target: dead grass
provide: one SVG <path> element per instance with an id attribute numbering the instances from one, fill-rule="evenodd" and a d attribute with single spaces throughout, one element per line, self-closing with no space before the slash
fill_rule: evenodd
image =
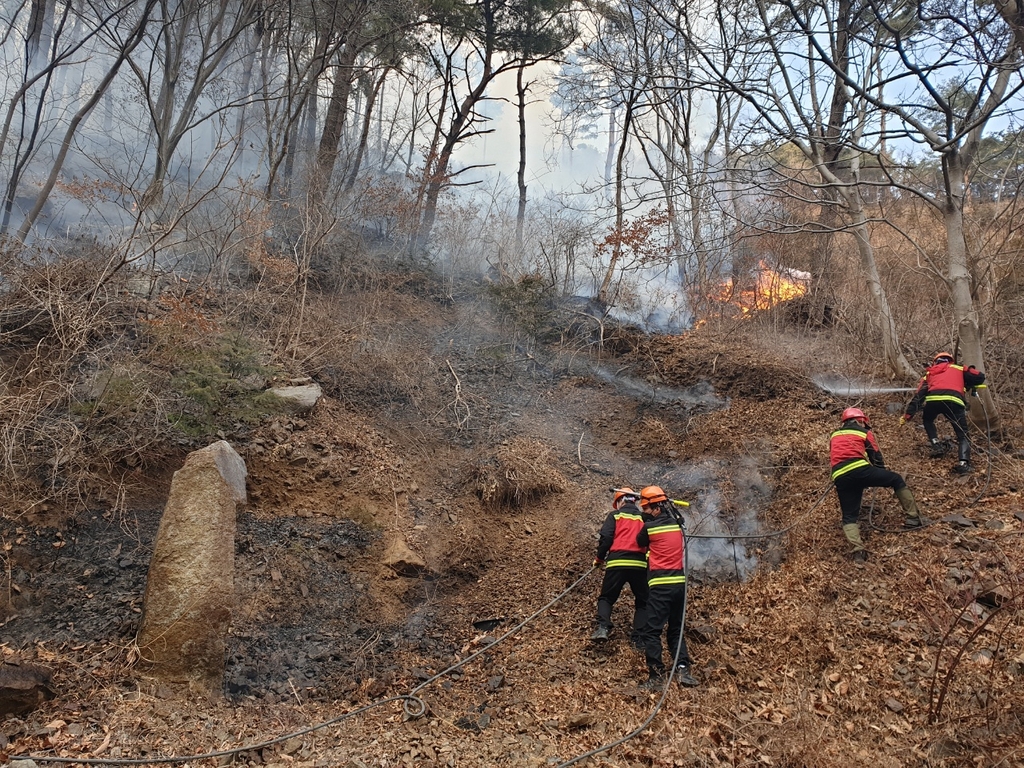
<path id="1" fill-rule="evenodd" d="M 552 494 L 567 490 L 567 481 L 560 471 L 549 447 L 537 441 L 524 438 L 516 438 L 498 447 L 493 457 L 476 468 L 473 479 L 475 493 L 485 505 L 494 509 L 516 509 Z"/>

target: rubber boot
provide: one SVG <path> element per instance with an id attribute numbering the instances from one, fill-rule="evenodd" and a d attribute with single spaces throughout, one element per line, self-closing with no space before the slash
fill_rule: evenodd
<path id="1" fill-rule="evenodd" d="M 945 442 L 936 437 L 930 439 L 930 458 L 941 458 L 945 456 L 948 450 L 948 447 Z"/>
<path id="2" fill-rule="evenodd" d="M 905 528 L 915 528 L 922 527 L 924 522 L 920 514 L 920 510 L 910 489 L 906 486 L 894 492 L 906 516 L 903 524 Z"/>
<path id="3" fill-rule="evenodd" d="M 854 560 L 863 561 L 867 559 L 867 553 L 860 535 L 858 523 L 852 523 L 843 525 L 843 531 L 846 538 L 852 547 L 851 552 Z"/>
<path id="4" fill-rule="evenodd" d="M 953 469 L 960 474 L 965 474 L 971 472 L 972 468 L 970 462 L 970 442 L 966 439 L 959 440 L 958 451 L 958 462 Z"/>
<path id="5" fill-rule="evenodd" d="M 590 640 L 597 642 L 608 641 L 610 634 L 610 627 L 604 624 L 599 624 L 592 635 Z"/>
<path id="6" fill-rule="evenodd" d="M 664 688 L 666 682 L 665 667 L 655 667 L 648 665 L 648 679 L 640 684 L 640 688 L 651 691 L 656 691 Z"/>
<path id="7" fill-rule="evenodd" d="M 676 666 L 675 671 L 675 679 L 678 684 L 687 687 L 696 687 L 700 685 L 697 679 L 692 676 L 689 665 L 681 664 Z"/>

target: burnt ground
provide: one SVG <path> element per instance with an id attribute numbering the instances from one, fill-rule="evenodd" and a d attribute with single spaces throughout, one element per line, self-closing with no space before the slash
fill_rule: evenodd
<path id="1" fill-rule="evenodd" d="M 0 724 L 7 753 L 114 759 L 237 751 L 218 762 L 304 766 L 399 766 L 555 765 L 630 733 L 655 709 L 658 698 L 637 687 L 645 671 L 620 630 L 602 647 L 588 642 L 600 574 L 592 573 L 548 610 L 491 649 L 489 645 L 587 573 L 612 485 L 656 483 L 693 502 L 687 518 L 692 535 L 787 533 L 764 539 L 693 539 L 687 635 L 702 687 L 671 690 L 648 730 L 583 765 L 648 766 L 761 765 L 1019 765 L 1024 658 L 1019 579 L 1024 556 L 1020 462 L 1006 441 L 977 456 L 979 472 L 961 479 L 924 454 L 919 426 L 898 428 L 891 395 L 865 400 L 890 465 L 905 474 L 934 525 L 914 533 L 898 533 L 901 516 L 887 493 L 866 497 L 864 526 L 873 559 L 854 565 L 845 556 L 834 497 L 815 506 L 828 486 L 823 447 L 844 403 L 809 384 L 826 359 L 842 365 L 823 338 L 791 332 L 768 337 L 739 325 L 673 337 L 622 340 L 615 354 L 595 360 L 574 349 L 515 344 L 441 303 L 408 301 L 402 317 L 380 320 L 390 331 L 362 342 L 374 354 L 344 371 L 324 366 L 313 372 L 328 396 L 306 417 L 281 417 L 232 440 L 249 469 L 249 503 L 238 513 L 235 610 L 222 699 L 211 701 L 144 682 L 133 649 L 151 548 L 169 476 L 150 476 L 148 503 L 80 515 L 62 530 L 31 514 L 3 520 L 9 600 L 0 639 L 7 662 L 42 663 L 54 671 L 55 699 Z M 394 702 L 307 733 L 365 704 L 410 692 L 432 675 L 476 651 L 485 651 L 463 668 L 421 690 L 428 714 L 412 719 Z M 383 548 L 400 535 L 429 565 L 419 577 L 400 576 L 382 564 Z M 628 624 L 628 593 L 615 609 L 618 627 Z M 255 750 L 250 746 L 298 732 L 297 736 Z"/>

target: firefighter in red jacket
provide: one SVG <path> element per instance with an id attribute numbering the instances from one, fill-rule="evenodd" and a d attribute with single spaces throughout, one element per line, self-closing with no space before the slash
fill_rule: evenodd
<path id="1" fill-rule="evenodd" d="M 648 576 L 649 593 L 647 606 L 648 616 L 644 634 L 645 656 L 649 674 L 645 687 L 655 689 L 664 685 L 665 673 L 661 635 L 666 623 L 669 652 L 674 658 L 678 646 L 679 652 L 676 662 L 675 679 L 684 686 L 698 686 L 698 682 L 690 673 L 691 662 L 683 633 L 686 600 L 685 541 L 682 525 L 675 517 L 671 501 L 659 486 L 648 486 L 641 491 L 640 502 L 642 510 L 649 516 L 636 539 L 637 545 L 648 549 Z"/>
<path id="2" fill-rule="evenodd" d="M 920 381 L 916 394 L 908 405 L 901 420 L 901 424 L 912 418 L 923 404 L 923 425 L 932 447 L 932 454 L 935 458 L 944 454 L 935 423 L 937 417 L 942 414 L 950 421 L 958 442 L 958 463 L 953 467 L 956 472 L 963 474 L 971 471 L 970 458 L 970 443 L 966 413 L 966 388 L 984 385 L 985 375 L 973 366 L 964 367 L 955 364 L 953 355 L 947 352 L 941 352 L 936 355 Z"/>
<path id="3" fill-rule="evenodd" d="M 858 518 L 864 489 L 870 487 L 891 487 L 905 512 L 904 528 L 920 528 L 923 523 L 914 497 L 901 475 L 886 469 L 882 455 L 871 429 L 868 417 L 859 408 L 846 408 L 841 415 L 842 426 L 830 435 L 830 453 L 831 477 L 834 482 L 842 514 L 843 532 L 851 546 L 853 559 L 863 561 L 867 559 L 867 553 L 860 535 Z"/>
<path id="4" fill-rule="evenodd" d="M 634 647 L 642 649 L 641 634 L 647 620 L 647 603 L 648 595 L 646 549 L 637 544 L 636 538 L 644 523 L 643 515 L 637 504 L 640 496 L 629 487 L 614 490 L 613 509 L 608 515 L 600 531 L 595 565 L 605 564 L 605 568 L 601 591 L 597 605 L 597 626 L 591 638 L 594 642 L 608 640 L 613 625 L 611 619 L 613 607 L 625 585 L 629 584 L 634 600 L 633 627 L 630 640 Z"/>

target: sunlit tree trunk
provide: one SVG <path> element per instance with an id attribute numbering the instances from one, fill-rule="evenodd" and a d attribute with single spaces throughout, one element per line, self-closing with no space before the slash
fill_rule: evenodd
<path id="1" fill-rule="evenodd" d="M 948 253 L 948 276 L 959 340 L 960 359 L 966 365 L 973 365 L 984 372 L 984 354 L 980 317 L 971 290 L 972 278 L 964 229 L 965 169 L 962 155 L 958 152 L 947 152 L 943 157 L 943 168 L 947 186 L 947 195 L 943 211 Z M 999 427 L 999 412 L 989 389 L 985 387 L 977 391 L 984 405 L 983 419 L 992 430 Z"/>
<path id="2" fill-rule="evenodd" d="M 517 109 L 519 133 L 519 161 L 517 173 L 518 200 L 516 221 L 515 240 L 517 253 L 522 258 L 524 251 L 523 235 L 527 203 L 526 169 L 527 163 L 526 101 L 526 96 L 529 85 L 524 80 L 525 63 L 521 63 L 517 70 L 516 92 L 517 96 Z"/>

